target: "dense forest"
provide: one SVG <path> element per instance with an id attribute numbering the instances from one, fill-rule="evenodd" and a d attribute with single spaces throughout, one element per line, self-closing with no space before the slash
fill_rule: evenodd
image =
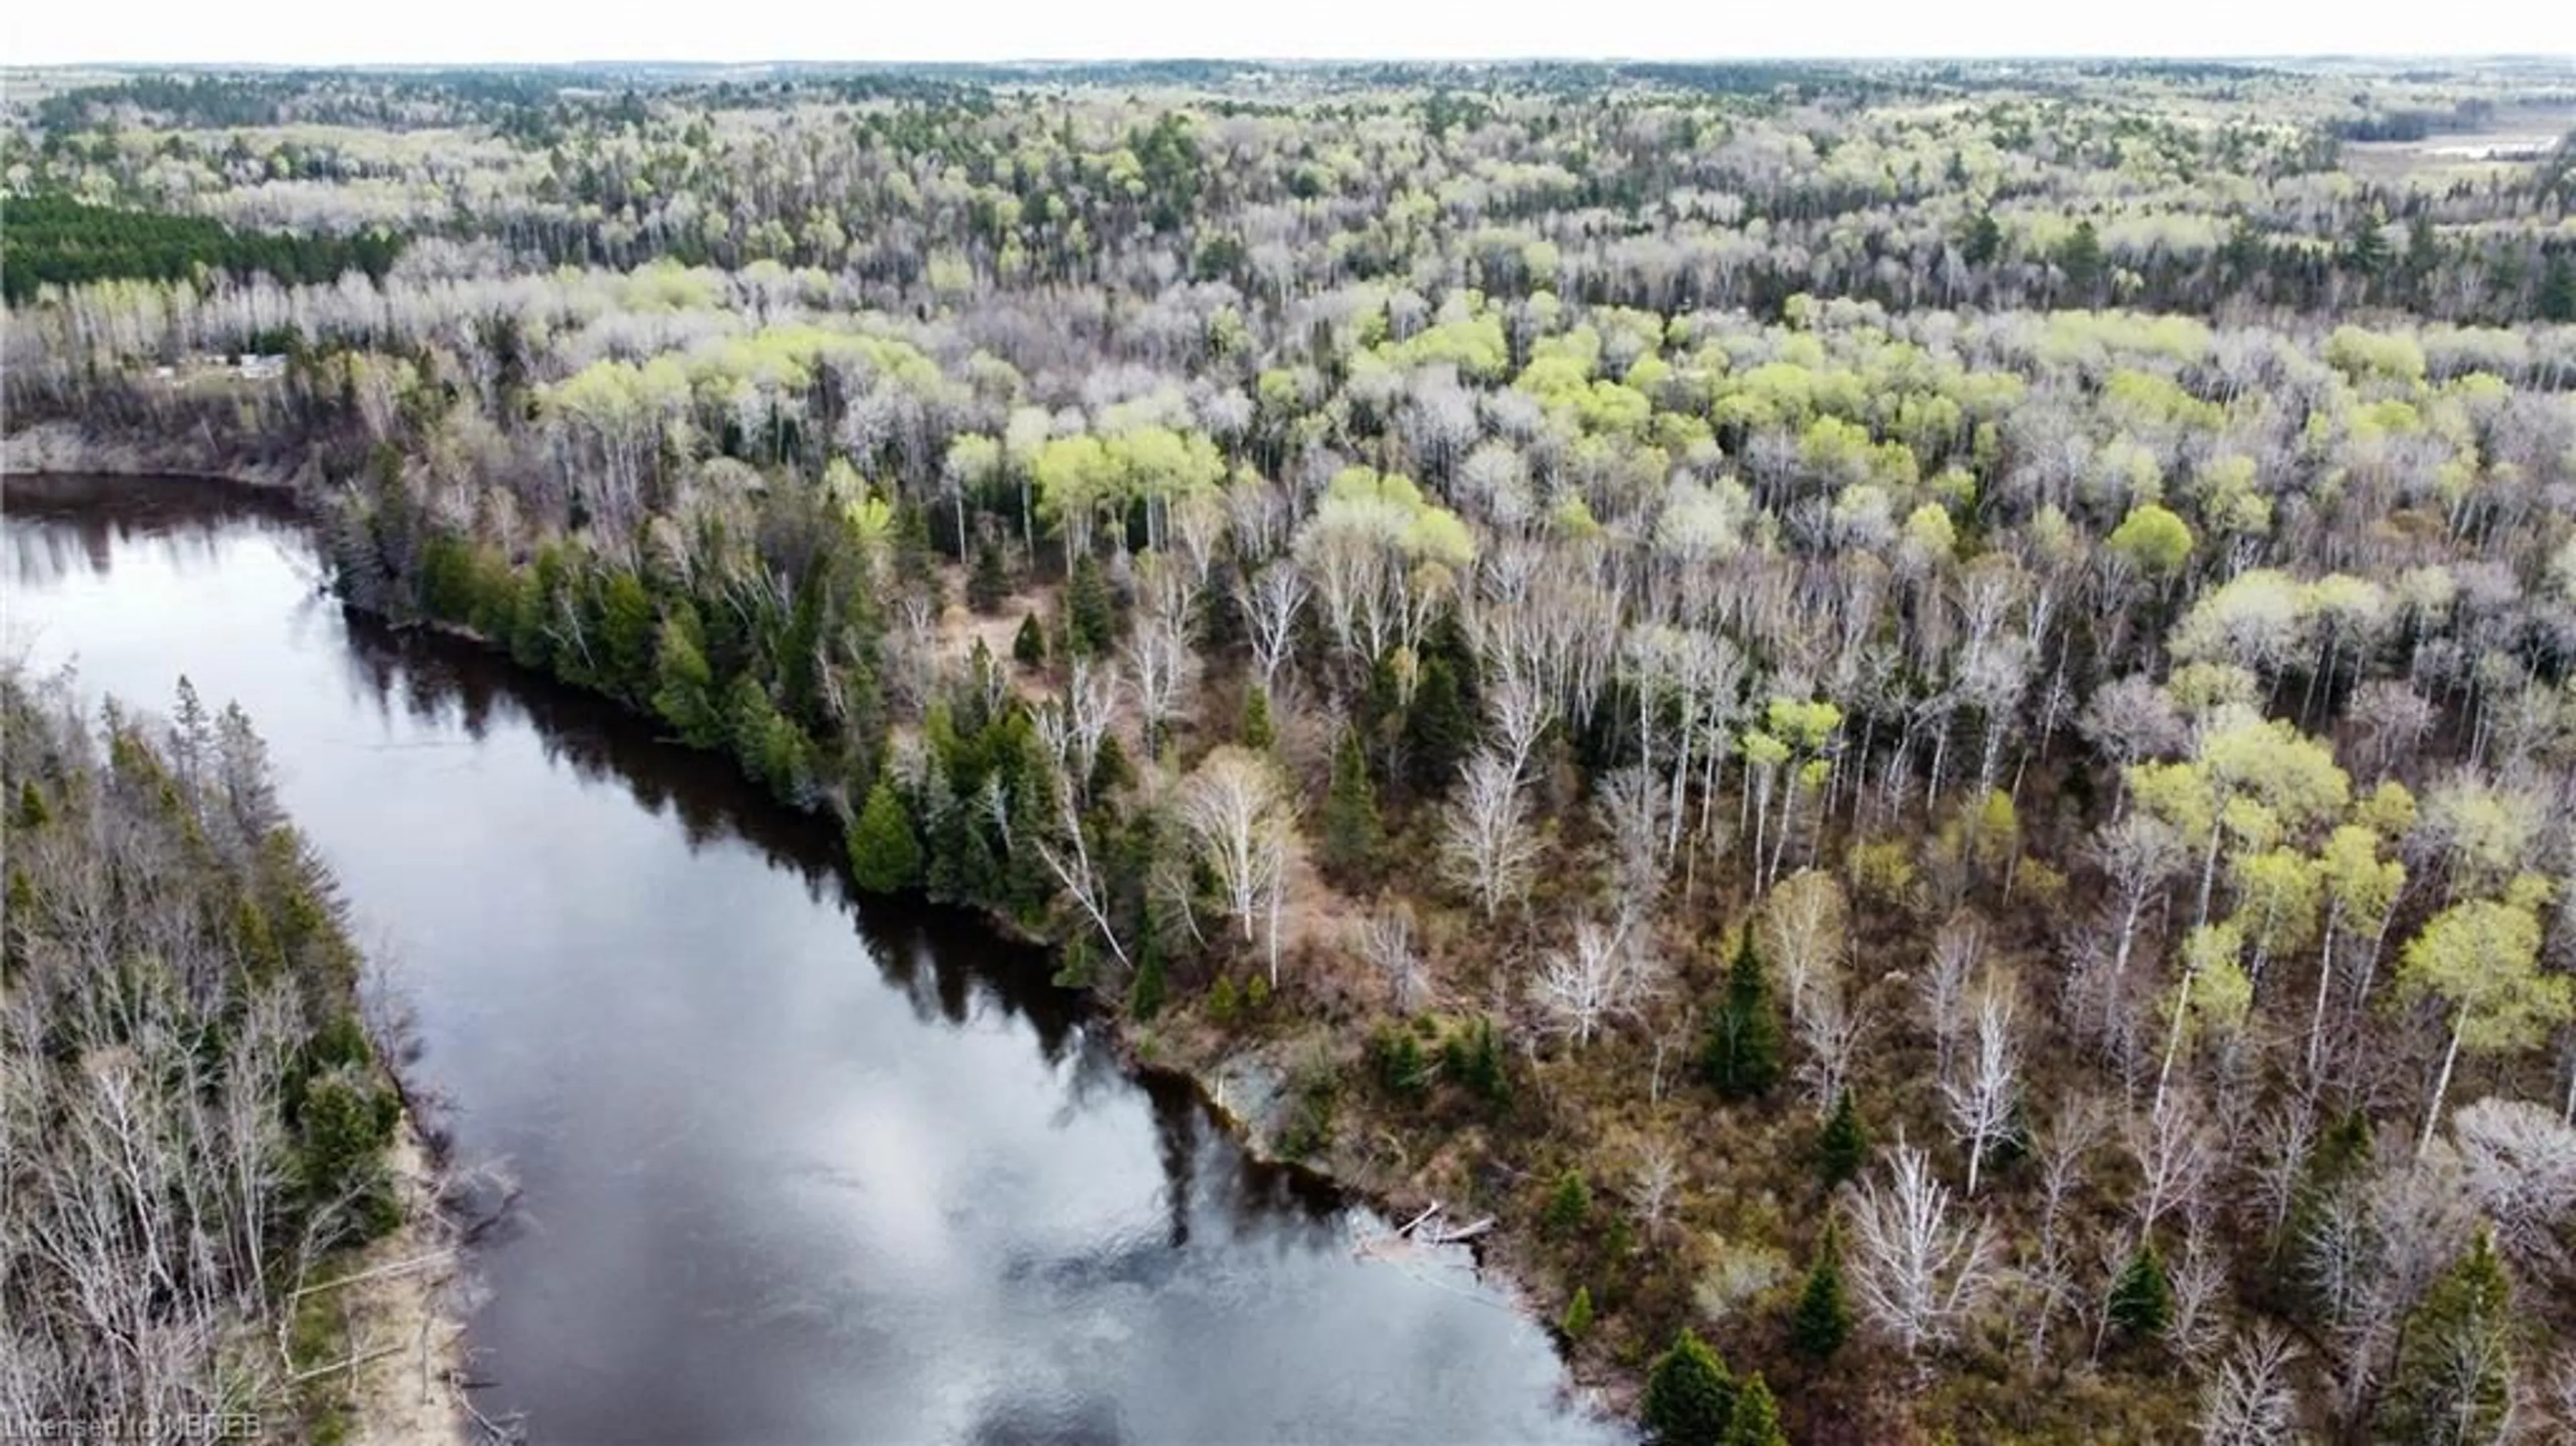
<path id="1" fill-rule="evenodd" d="M 2 356 L 12 426 L 217 470 L 295 450 L 350 606 L 464 634 L 634 710 L 846 828 L 856 882 L 974 907 L 1051 940 L 1145 1061 L 1276 1079 L 1258 1137 L 1384 1197 L 1500 1217 L 1493 1255 L 1555 1323 L 1578 1377 L 1611 1386 L 1661 1442 L 2541 1442 L 2576 1420 L 2576 487 L 2576 74 L 2503 62 L 2476 66 L 1282 67 L 570 74 L 268 78 L 252 98 L 168 79 L 73 92 L 16 117 L 4 159 L 13 189 L 309 237 L 403 236 L 399 253 L 326 282 L 220 266 L 13 288 Z M 156 376 L 155 364 L 286 336 L 284 377 Z"/>
<path id="2" fill-rule="evenodd" d="M 0 227 L 0 292 L 13 304 L 31 300 L 40 288 L 109 279 L 189 280 L 201 269 L 244 279 L 257 274 L 288 283 L 330 282 L 351 270 L 381 280 L 398 254 L 400 242 L 378 230 L 346 238 L 275 232 L 246 234 L 205 218 L 86 204 L 63 196 L 36 196 L 9 200 Z"/>
<path id="3" fill-rule="evenodd" d="M 349 1268 L 354 1250 L 401 1224 L 405 1200 L 387 1159 L 403 1110 L 357 1007 L 359 966 L 331 880 L 275 802 L 265 747 L 237 706 L 211 713 L 184 681 L 167 723 L 108 704 L 91 714 L 63 680 L 32 680 L 13 668 L 0 676 L 0 775 L 7 801 L 6 924 L 0 931 L 0 1396 L 15 1422 L 73 1422 L 138 1439 L 264 1435 L 338 1440 L 349 1422 L 333 1298 L 309 1292 Z"/>

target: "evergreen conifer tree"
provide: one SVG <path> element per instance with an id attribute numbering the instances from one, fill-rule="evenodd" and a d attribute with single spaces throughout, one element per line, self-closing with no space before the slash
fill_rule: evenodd
<path id="1" fill-rule="evenodd" d="M 1129 999 L 1129 1016 L 1139 1021 L 1150 1021 L 1158 1014 L 1165 1001 L 1168 987 L 1167 972 L 1158 931 L 1149 924 L 1143 933 Z"/>
<path id="2" fill-rule="evenodd" d="M 1846 1087 L 1838 1093 L 1835 1107 L 1819 1135 L 1818 1154 L 1820 1171 L 1829 1188 L 1856 1177 L 1866 1161 L 1869 1145 L 1867 1126 L 1860 1117 L 1851 1091 Z"/>
<path id="3" fill-rule="evenodd" d="M 2406 1320 L 2378 1439 L 2394 1446 L 2483 1446 L 2501 1440 L 2510 1410 L 2515 1359 L 2510 1284 L 2487 1229 L 2481 1228 L 2467 1252 L 2433 1284 Z"/>
<path id="4" fill-rule="evenodd" d="M 1762 1376 L 1757 1373 L 1745 1378 L 1738 1389 L 1723 1442 L 1725 1446 L 1789 1446 L 1782 1427 L 1776 1402 Z"/>
<path id="5" fill-rule="evenodd" d="M 921 850 L 903 802 L 889 781 L 881 777 L 874 785 L 849 833 L 848 844 L 853 878 L 858 887 L 870 893 L 891 893 L 919 884 L 922 867 Z"/>
<path id="6" fill-rule="evenodd" d="M 1848 1340 L 1852 1326 L 1852 1316 L 1842 1276 L 1838 1227 L 1830 1220 L 1792 1316 L 1790 1330 L 1792 1345 L 1800 1354 L 1817 1361 L 1829 1360 Z"/>
<path id="7" fill-rule="evenodd" d="M 1087 796 L 1094 800 L 1106 798 L 1135 781 L 1134 770 L 1116 734 L 1110 733 L 1102 735 L 1087 784 Z"/>
<path id="8" fill-rule="evenodd" d="M 1414 786 L 1424 795 L 1436 794 L 1450 786 L 1473 743 L 1476 727 L 1466 708 L 1456 670 L 1444 657 L 1432 656 L 1422 663 L 1405 723 L 1405 738 Z"/>
<path id="9" fill-rule="evenodd" d="M 1097 559 L 1087 553 L 1075 559 L 1064 595 L 1068 650 L 1077 657 L 1100 656 L 1115 645 L 1117 630 L 1115 603 L 1106 578 Z"/>
<path id="10" fill-rule="evenodd" d="M 1703 1062 L 1709 1081 L 1727 1098 L 1739 1100 L 1758 1098 L 1775 1086 L 1781 1070 L 1783 1031 L 1771 993 L 1766 969 L 1748 926 L 1742 935 L 1729 970 L 1723 1000 L 1713 1016 Z"/>
<path id="11" fill-rule="evenodd" d="M 1243 743 L 1246 747 L 1259 751 L 1268 751 L 1277 740 L 1268 696 L 1265 690 L 1255 685 L 1247 693 L 1242 724 Z"/>
<path id="12" fill-rule="evenodd" d="M 978 614 L 993 615 L 1009 594 L 1010 585 L 1001 550 L 996 542 L 986 538 L 976 549 L 967 587 L 968 605 Z"/>
<path id="13" fill-rule="evenodd" d="M 1338 882 L 1351 882 L 1363 877 L 1375 862 L 1382 844 L 1382 826 L 1373 784 L 1357 733 L 1346 730 L 1335 748 L 1330 785 L 1323 808 L 1321 849 L 1323 868 Z"/>
<path id="14" fill-rule="evenodd" d="M 1594 1306 L 1587 1286 L 1579 1286 L 1561 1321 L 1561 1331 L 1569 1341 L 1579 1341 L 1589 1333 L 1594 1321 Z"/>
<path id="15" fill-rule="evenodd" d="M 1642 1406 L 1643 1423 L 1654 1446 L 1722 1446 L 1735 1408 L 1736 1385 L 1715 1352 L 1686 1327 L 1652 1367 Z"/>
<path id="16" fill-rule="evenodd" d="M 2171 1318 L 2173 1303 L 2168 1273 L 2155 1246 L 2151 1241 L 2142 1243 L 2132 1254 L 2115 1284 L 2107 1307 L 2111 1323 L 2133 1337 L 2148 1337 L 2162 1331 Z"/>
<path id="17" fill-rule="evenodd" d="M 1542 1226 L 1550 1236 L 1560 1239 L 1570 1239 L 1578 1233 L 1589 1216 L 1592 1203 L 1588 1185 L 1580 1171 L 1569 1169 L 1562 1174 L 1553 1188 L 1543 1212 Z"/>

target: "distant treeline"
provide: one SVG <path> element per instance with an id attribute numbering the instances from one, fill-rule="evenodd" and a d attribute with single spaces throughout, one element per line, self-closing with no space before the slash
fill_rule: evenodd
<path id="1" fill-rule="evenodd" d="M 2464 133 L 2482 129 L 2493 121 L 2495 108 L 2491 102 L 2474 99 L 2461 102 L 2447 110 L 2405 109 L 2330 123 L 2328 130 L 2339 140 L 2361 142 L 2417 142 L 2436 134 Z"/>
<path id="2" fill-rule="evenodd" d="M 199 268 L 241 275 L 265 273 L 285 282 L 325 282 L 354 269 L 381 280 L 401 250 L 404 239 L 378 230 L 342 237 L 237 230 L 209 218 L 87 204 L 67 196 L 52 194 L 10 199 L 5 206 L 5 227 L 0 227 L 0 291 L 12 305 L 25 303 L 45 284 L 65 285 L 111 279 L 177 280 L 191 276 Z"/>
<path id="3" fill-rule="evenodd" d="M 212 129 L 273 126 L 299 123 L 347 125 L 397 130 L 451 124 L 463 109 L 551 104 L 559 87 L 607 83 L 602 77 L 583 71 L 499 69 L 395 71 L 312 70 L 269 75 L 159 74 L 70 89 L 39 102 L 34 109 L 38 128 L 50 134 L 81 130 L 130 113 L 148 123 L 178 129 Z"/>

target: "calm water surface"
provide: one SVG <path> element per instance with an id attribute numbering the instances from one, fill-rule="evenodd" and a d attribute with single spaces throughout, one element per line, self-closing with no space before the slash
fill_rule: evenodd
<path id="1" fill-rule="evenodd" d="M 163 709 L 184 672 L 212 706 L 240 700 L 270 743 L 283 799 L 344 882 L 363 945 L 392 959 L 421 1024 L 420 1075 L 452 1099 L 460 1155 L 505 1160 L 525 1189 L 520 1213 L 478 1255 L 488 1294 L 470 1329 L 485 1412 L 522 1411 L 539 1442 L 1594 1442 L 1617 1434 L 1562 1406 L 1563 1374 L 1544 1333 L 1463 1272 L 1355 1260 L 1350 1235 L 1370 1223 L 1303 1176 L 1252 1166 L 1186 1093 L 1133 1082 L 1033 956 L 958 920 L 854 903 L 842 886 L 829 830 L 767 805 L 719 764 L 658 743 L 648 730 L 463 647 L 355 623 L 316 591 L 321 567 L 293 520 L 269 502 L 208 483 L 17 478 L 8 483 L 5 646 L 44 668 L 71 661 L 82 687 Z"/>

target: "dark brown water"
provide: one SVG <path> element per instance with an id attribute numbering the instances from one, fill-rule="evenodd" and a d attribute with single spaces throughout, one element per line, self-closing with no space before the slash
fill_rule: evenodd
<path id="1" fill-rule="evenodd" d="M 959 920 L 852 902 L 827 829 L 765 803 L 720 764 L 659 743 L 645 728 L 461 646 L 358 624 L 316 592 L 321 567 L 291 516 L 259 498 L 205 483 L 17 478 L 8 483 L 5 647 L 43 668 L 71 660 L 84 688 L 163 708 L 183 672 L 211 705 L 240 700 L 270 743 L 284 800 L 343 881 L 365 946 L 392 958 L 422 1026 L 421 1076 L 452 1098 L 460 1155 L 505 1160 L 526 1189 L 520 1216 L 479 1253 L 490 1296 L 471 1324 L 485 1411 L 525 1411 L 534 1440 L 581 1442 L 1466 1442 L 1602 1440 L 1617 1434 L 1561 1407 L 1562 1371 L 1544 1334 L 1463 1271 L 1355 1260 L 1349 1238 L 1368 1222 L 1307 1177 L 1253 1166 L 1187 1093 L 1130 1080 L 1039 959 Z"/>

